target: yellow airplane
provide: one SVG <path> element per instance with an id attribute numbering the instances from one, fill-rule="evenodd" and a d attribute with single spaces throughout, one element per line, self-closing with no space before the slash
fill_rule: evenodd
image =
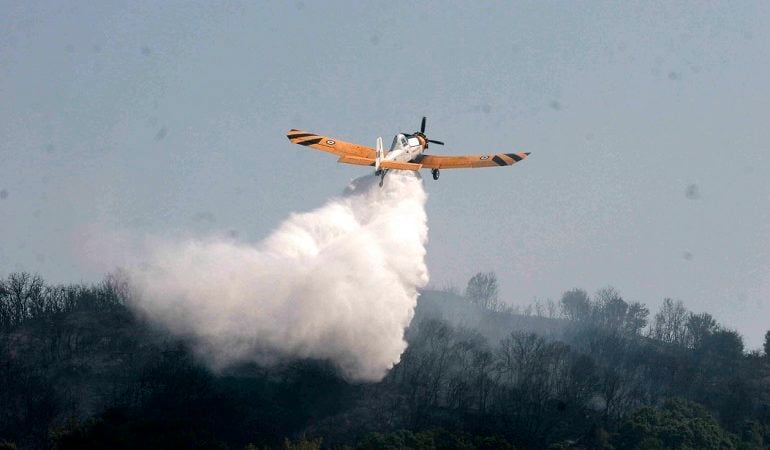
<path id="1" fill-rule="evenodd" d="M 375 167 L 375 175 L 381 176 L 380 187 L 388 170 L 407 170 L 418 171 L 423 168 L 429 168 L 435 181 L 439 179 L 440 169 L 471 168 L 506 166 L 512 165 L 526 158 L 530 152 L 451 156 L 424 155 L 429 143 L 444 145 L 441 141 L 428 139 L 425 134 L 426 117 L 422 117 L 420 130 L 412 133 L 400 133 L 395 136 L 390 150 L 385 153 L 382 138 L 378 138 L 376 149 L 304 131 L 293 129 L 286 134 L 291 143 L 307 146 L 334 154 L 339 156 L 338 162 L 350 164 Z"/>

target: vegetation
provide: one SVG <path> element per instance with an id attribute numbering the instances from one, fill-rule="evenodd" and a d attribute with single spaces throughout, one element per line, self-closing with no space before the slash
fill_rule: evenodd
<path id="1" fill-rule="evenodd" d="M 580 289 L 567 290 L 559 302 L 538 302 L 522 309 L 506 306 L 499 301 L 495 274 L 474 275 L 463 296 L 441 291 L 424 291 L 406 336 L 409 346 L 398 363 L 380 383 L 360 384 L 346 381 L 325 361 L 287 361 L 268 368 L 245 364 L 215 374 L 202 365 L 185 343 L 131 314 L 128 288 L 115 276 L 95 286 L 54 286 L 23 272 L 0 280 L 0 448 L 62 449 L 131 448 L 312 449 L 329 448 L 396 449 L 770 449 L 770 331 L 765 337 L 764 352 L 746 352 L 740 334 L 719 325 L 711 315 L 690 313 L 681 302 L 667 299 L 653 317 L 643 304 L 625 301 L 617 290 L 606 287 L 592 296 Z"/>

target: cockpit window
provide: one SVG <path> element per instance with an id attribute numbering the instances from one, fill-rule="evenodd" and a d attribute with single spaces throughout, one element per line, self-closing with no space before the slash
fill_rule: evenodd
<path id="1" fill-rule="evenodd" d="M 391 147 L 391 151 L 392 150 L 396 149 L 399 145 L 399 137 L 400 136 L 396 135 L 393 140 Z"/>

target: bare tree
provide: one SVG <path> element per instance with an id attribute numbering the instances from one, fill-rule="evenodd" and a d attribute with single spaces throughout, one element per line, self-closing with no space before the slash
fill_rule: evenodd
<path id="1" fill-rule="evenodd" d="M 549 298 L 546 302 L 546 306 L 548 317 L 552 319 L 556 317 L 557 313 L 557 309 L 556 304 L 553 300 Z"/>
<path id="2" fill-rule="evenodd" d="M 11 292 L 6 286 L 5 280 L 0 279 L 0 330 L 4 329 L 10 326 L 11 315 L 10 304 L 10 299 L 9 299 Z"/>
<path id="3" fill-rule="evenodd" d="M 534 301 L 534 305 L 535 315 L 541 319 L 544 315 L 545 308 L 543 304 L 539 299 L 535 298 Z"/>
<path id="4" fill-rule="evenodd" d="M 498 291 L 497 278 L 495 272 L 483 273 L 479 272 L 472 277 L 468 282 L 465 292 L 465 297 L 472 303 L 477 304 L 485 309 L 498 310 L 500 306 L 498 295 Z"/>
<path id="5" fill-rule="evenodd" d="M 453 294 L 460 296 L 461 295 L 460 290 L 454 283 L 450 281 L 443 285 L 443 287 L 439 289 L 441 291 Z"/>
<path id="6" fill-rule="evenodd" d="M 37 275 L 32 275 L 25 272 L 13 273 L 9 275 L 3 289 L 8 294 L 4 296 L 7 303 L 5 310 L 8 315 L 7 321 L 9 326 L 17 325 L 31 317 L 32 313 L 37 312 L 40 305 L 43 300 L 42 295 L 44 284 L 42 278 Z"/>
<path id="7" fill-rule="evenodd" d="M 614 287 L 607 287 L 598 290 L 595 296 L 596 303 L 594 308 L 595 322 L 613 331 L 619 331 L 623 329 L 628 309 L 628 305 L 622 298 L 619 292 Z"/>
<path id="8" fill-rule="evenodd" d="M 661 341 L 681 345 L 686 345 L 686 340 L 687 330 L 686 325 L 688 316 L 688 312 L 681 301 L 675 301 L 667 297 L 664 301 L 660 311 L 656 315 L 652 330 L 652 337 Z"/>

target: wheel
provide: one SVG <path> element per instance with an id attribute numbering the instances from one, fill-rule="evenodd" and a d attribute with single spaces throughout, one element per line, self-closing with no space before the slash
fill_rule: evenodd
<path id="1" fill-rule="evenodd" d="M 434 180 L 438 180 L 440 175 L 440 173 L 439 169 L 432 169 L 432 171 L 431 172 Z"/>

